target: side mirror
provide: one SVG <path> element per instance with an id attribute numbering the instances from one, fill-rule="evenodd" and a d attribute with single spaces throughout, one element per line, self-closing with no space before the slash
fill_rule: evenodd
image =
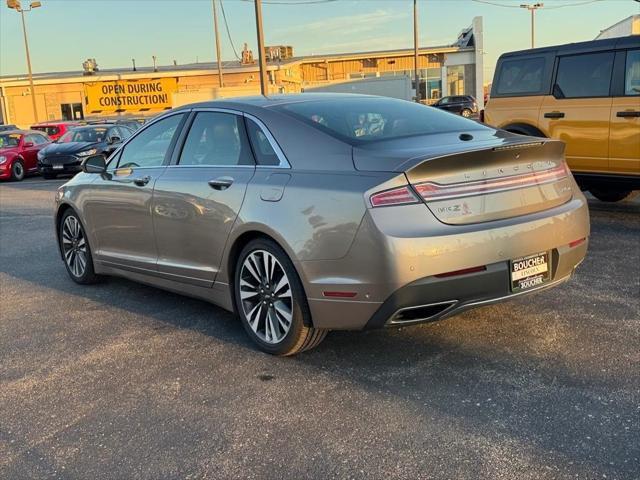
<path id="1" fill-rule="evenodd" d="M 109 140 L 108 144 L 113 144 L 117 143 L 121 141 L 121 138 L 118 136 L 112 136 Z"/>
<path id="2" fill-rule="evenodd" d="M 97 174 L 102 174 L 106 172 L 106 157 L 102 154 L 99 154 L 90 156 L 84 160 L 81 167 L 82 171 L 86 173 Z"/>
<path id="3" fill-rule="evenodd" d="M 23 148 L 30 148 L 34 146 L 34 143 L 32 142 L 25 142 L 23 146 L 25 147 Z"/>

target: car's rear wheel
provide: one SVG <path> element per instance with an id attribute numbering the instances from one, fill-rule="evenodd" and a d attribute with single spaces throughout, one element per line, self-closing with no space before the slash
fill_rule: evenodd
<path id="1" fill-rule="evenodd" d="M 25 175 L 25 170 L 23 162 L 21 160 L 17 160 L 15 161 L 14 161 L 11 167 L 11 179 L 14 181 L 21 181 L 24 179 Z"/>
<path id="2" fill-rule="evenodd" d="M 99 278 L 94 271 L 93 261 L 90 247 L 83 227 L 76 213 L 69 208 L 62 216 L 59 227 L 59 236 L 60 248 L 67 271 L 73 281 L 79 284 L 91 284 L 97 282 Z"/>
<path id="3" fill-rule="evenodd" d="M 466 118 L 467 118 L 471 117 L 472 113 L 473 112 L 469 109 L 466 109 L 466 108 L 462 110 L 461 115 Z"/>
<path id="4" fill-rule="evenodd" d="M 236 308 L 245 329 L 254 342 L 265 352 L 276 355 L 293 355 L 317 346 L 327 334 L 327 330 L 311 328 L 311 317 L 305 293 L 294 266 L 282 248 L 269 239 L 257 239 L 248 243 L 240 253 L 236 265 L 234 283 Z"/>
<path id="5" fill-rule="evenodd" d="M 610 190 L 604 189 L 590 188 L 590 193 L 599 200 L 605 202 L 616 202 L 621 201 L 625 199 L 630 196 L 633 192 L 630 190 Z"/>

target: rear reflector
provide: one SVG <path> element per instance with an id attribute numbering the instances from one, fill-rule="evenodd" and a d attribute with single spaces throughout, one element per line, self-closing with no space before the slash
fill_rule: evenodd
<path id="1" fill-rule="evenodd" d="M 357 294 L 357 292 L 333 291 L 324 291 L 323 294 L 324 297 L 341 298 L 354 298 Z"/>
<path id="2" fill-rule="evenodd" d="M 473 267 L 465 269 L 453 271 L 435 275 L 434 276 L 438 278 L 443 278 L 462 275 L 484 271 L 486 271 L 486 266 L 476 266 L 478 267 Z"/>
<path id="3" fill-rule="evenodd" d="M 572 248 L 573 248 L 585 242 L 586 240 L 586 238 L 580 238 L 582 239 L 575 240 L 569 243 L 569 247 Z"/>
<path id="4" fill-rule="evenodd" d="M 375 207 L 397 205 L 416 203 L 419 202 L 415 195 L 408 186 L 401 187 L 376 193 L 370 196 L 370 201 L 372 206 Z"/>
<path id="5" fill-rule="evenodd" d="M 416 190 L 426 201 L 435 200 L 440 200 L 487 194 L 523 188 L 550 183 L 563 179 L 567 177 L 567 171 L 564 164 L 554 168 L 505 177 L 477 181 L 448 184 L 441 184 L 433 182 L 427 182 L 415 185 Z"/>

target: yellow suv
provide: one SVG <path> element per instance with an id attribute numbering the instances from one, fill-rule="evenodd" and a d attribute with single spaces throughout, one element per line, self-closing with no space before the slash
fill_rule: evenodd
<path id="1" fill-rule="evenodd" d="M 528 50 L 503 54 L 498 60 L 491 91 L 491 96 L 484 113 L 484 119 L 487 124 L 515 133 L 560 139 L 566 143 L 566 157 L 570 167 L 582 189 L 587 190 L 602 201 L 618 201 L 624 199 L 634 190 L 640 189 L 640 35 Z"/>

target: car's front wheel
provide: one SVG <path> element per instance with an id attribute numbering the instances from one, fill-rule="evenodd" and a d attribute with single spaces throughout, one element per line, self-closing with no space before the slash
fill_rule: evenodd
<path id="1" fill-rule="evenodd" d="M 466 109 L 466 108 L 462 110 L 461 115 L 466 118 L 467 118 L 471 117 L 472 113 L 473 112 L 469 109 Z"/>
<path id="2" fill-rule="evenodd" d="M 254 342 L 265 352 L 276 355 L 293 355 L 317 346 L 327 334 L 327 330 L 311 328 L 311 317 L 305 293 L 294 266 L 282 248 L 269 239 L 258 239 L 252 241 L 244 247 L 238 258 L 235 271 L 234 286 L 236 308 L 245 329 Z"/>
<path id="3" fill-rule="evenodd" d="M 14 181 L 21 181 L 24 179 L 25 175 L 25 168 L 23 162 L 20 160 L 15 160 L 12 165 L 11 168 L 11 179 Z"/>
<path id="4" fill-rule="evenodd" d="M 85 231 L 76 213 L 72 210 L 68 209 L 64 213 L 61 219 L 59 227 L 59 236 L 60 247 L 67 272 L 73 281 L 80 284 L 91 284 L 97 282 L 99 278 L 94 271 L 93 261 L 90 247 L 86 235 Z"/>

